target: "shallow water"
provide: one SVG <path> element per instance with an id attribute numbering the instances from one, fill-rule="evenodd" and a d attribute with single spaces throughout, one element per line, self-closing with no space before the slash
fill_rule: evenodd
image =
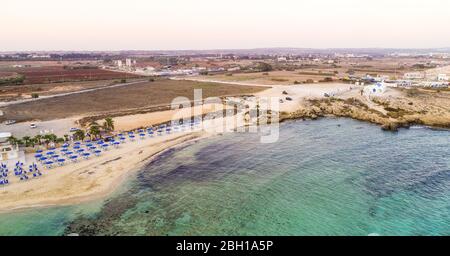
<path id="1" fill-rule="evenodd" d="M 0 216 L 0 234 L 8 233 L 3 222 L 8 217 L 9 226 L 16 226 L 16 234 L 59 234 L 65 233 L 131 235 L 367 235 L 371 234 L 388 235 L 450 235 L 450 132 L 421 128 L 402 130 L 397 133 L 383 132 L 378 126 L 347 119 L 323 119 L 315 121 L 294 121 L 281 124 L 280 141 L 273 144 L 259 144 L 259 134 L 229 134 L 200 141 L 183 149 L 167 152 L 140 172 L 125 191 L 107 200 L 101 210 L 87 210 L 83 206 L 47 209 L 49 213 L 39 218 L 44 219 L 46 227 L 29 219 L 34 213 L 22 213 L 28 217 Z M 20 233 L 17 229 L 27 226 Z"/>

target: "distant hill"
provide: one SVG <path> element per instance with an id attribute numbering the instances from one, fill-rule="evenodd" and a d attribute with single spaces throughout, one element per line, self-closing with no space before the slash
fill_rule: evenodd
<path id="1" fill-rule="evenodd" d="M 444 48 L 403 49 L 399 48 L 316 48 L 298 48 L 280 47 L 278 48 L 265 48 L 243 49 L 220 49 L 198 50 L 134 50 L 112 51 L 39 51 L 17 52 L 0 52 L 0 54 L 13 54 L 24 53 L 47 54 L 58 54 L 62 55 L 69 54 L 87 54 L 110 55 L 135 56 L 164 55 L 180 56 L 187 55 L 200 55 L 223 54 L 248 55 L 286 55 L 290 54 L 294 55 L 315 54 L 325 54 L 344 53 L 380 55 L 384 55 L 392 53 L 407 53 L 416 54 L 439 53 L 450 53 L 450 47 Z"/>

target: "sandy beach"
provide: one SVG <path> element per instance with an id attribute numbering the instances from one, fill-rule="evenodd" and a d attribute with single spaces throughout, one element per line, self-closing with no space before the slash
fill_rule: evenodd
<path id="1" fill-rule="evenodd" d="M 168 149 L 202 138 L 215 134 L 214 129 L 222 125 L 224 119 L 202 122 L 203 129 L 189 129 L 175 133 L 139 139 L 133 142 L 128 140 L 117 149 L 110 149 L 98 157 L 92 156 L 90 159 L 68 164 L 64 166 L 47 169 L 40 167 L 43 177 L 23 182 L 13 177 L 11 185 L 0 187 L 0 212 L 10 212 L 29 208 L 44 207 L 59 205 L 68 205 L 91 201 L 106 197 L 112 192 L 130 175 L 150 162 L 152 157 Z M 117 130 L 132 130 L 146 125 L 170 121 L 175 111 L 168 111 L 137 115 L 117 118 Z M 198 108 L 205 114 L 211 111 L 215 111 L 215 105 L 209 104 L 202 109 Z M 192 109 L 182 109 L 179 116 L 191 116 Z M 33 154 L 27 154 L 28 163 L 33 162 Z"/>
<path id="2" fill-rule="evenodd" d="M 238 126 L 246 124 L 236 122 L 236 116 L 232 116 L 203 122 L 204 130 L 187 131 L 130 142 L 121 145 L 119 149 L 111 149 L 100 156 L 52 169 L 41 169 L 43 176 L 37 179 L 32 179 L 26 182 L 20 182 L 13 177 L 11 185 L 0 187 L 0 212 L 14 211 L 27 208 L 75 204 L 105 198 L 112 192 L 128 177 L 134 172 L 150 162 L 151 157 L 169 148 L 178 146 L 187 142 L 220 133 L 221 132 L 209 132 L 223 125 L 225 121 L 233 123 L 232 127 L 226 127 L 230 131 Z M 282 85 L 273 85 L 269 88 L 253 95 L 261 97 L 277 97 L 283 100 L 279 105 L 279 112 L 288 115 L 299 118 L 310 117 L 309 111 L 314 110 L 316 106 L 308 106 L 311 99 L 326 100 L 323 93 L 332 94 L 340 101 L 357 98 L 360 92 L 359 87 L 341 83 L 326 83 L 322 84 Z M 176 110 L 168 110 L 155 112 L 114 117 L 116 131 L 129 131 L 170 121 L 177 112 Z M 193 109 L 185 108 L 177 114 L 182 117 L 189 117 L 196 113 L 206 114 L 223 109 L 223 105 L 207 104 Z M 338 116 L 350 116 L 354 118 L 364 120 L 364 118 L 355 115 L 357 109 L 352 112 L 355 116 L 338 112 L 341 106 L 333 101 L 322 107 L 323 110 L 331 109 L 326 113 Z M 399 91 L 389 89 L 384 97 L 391 100 L 402 95 Z M 372 110 L 363 110 L 369 113 L 383 106 L 370 101 L 365 104 L 374 104 Z M 27 154 L 27 159 L 33 159 L 32 154 Z M 241 119 L 245 113 L 237 113 Z M 287 96 L 291 100 L 286 100 Z M 53 122 L 58 123 L 58 119 Z"/>
<path id="3" fill-rule="evenodd" d="M 143 140 L 125 143 L 118 149 L 111 149 L 100 157 L 96 157 L 76 163 L 50 169 L 43 170 L 43 177 L 25 182 L 16 182 L 6 187 L 1 188 L 0 212 L 4 212 L 36 207 L 43 207 L 57 205 L 66 205 L 95 200 L 106 196 L 116 188 L 128 176 L 149 162 L 151 157 L 169 148 L 200 137 L 202 136 L 198 133 L 185 133 Z"/>

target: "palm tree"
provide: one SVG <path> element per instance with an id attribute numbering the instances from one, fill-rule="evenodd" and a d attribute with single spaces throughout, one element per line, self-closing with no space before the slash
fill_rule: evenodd
<path id="1" fill-rule="evenodd" d="M 79 129 L 75 131 L 73 135 L 75 139 L 75 140 L 79 140 L 83 141 L 86 136 L 85 132 L 83 130 Z"/>
<path id="2" fill-rule="evenodd" d="M 7 139 L 8 143 L 12 144 L 10 145 L 14 145 L 18 144 L 19 140 L 13 136 L 12 136 Z"/>
<path id="3" fill-rule="evenodd" d="M 103 129 L 107 132 L 112 132 L 114 129 L 114 121 L 111 117 L 107 117 L 106 119 L 105 117 L 105 120 L 103 124 Z"/>
<path id="4" fill-rule="evenodd" d="M 21 139 L 23 140 L 26 147 L 28 147 L 29 146 L 31 141 L 31 137 L 27 136 L 25 136 Z"/>
<path id="5" fill-rule="evenodd" d="M 95 137 L 93 138 L 96 139 L 98 135 L 101 135 L 100 127 L 95 125 L 91 125 L 93 126 L 90 126 L 89 131 L 90 135 Z"/>
<path id="6" fill-rule="evenodd" d="M 42 143 L 41 138 L 42 140 L 42 135 L 36 135 L 34 138 L 34 139 L 40 146 Z"/>
<path id="7" fill-rule="evenodd" d="M 89 123 L 89 127 L 94 126 L 101 126 L 95 121 L 93 121 Z"/>

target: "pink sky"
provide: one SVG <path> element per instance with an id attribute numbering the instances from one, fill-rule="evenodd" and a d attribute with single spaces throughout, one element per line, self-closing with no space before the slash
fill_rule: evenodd
<path id="1" fill-rule="evenodd" d="M 166 0 L 162 1 L 136 0 L 122 1 L 108 0 L 79 0 L 75 1 L 53 0 L 2 0 L 0 20 L 0 51 L 29 50 L 132 50 L 217 49 L 275 47 L 309 47 L 313 48 L 348 47 L 380 47 L 415 48 L 450 47 L 450 33 L 448 32 L 450 1 L 440 0 L 399 0 L 395 1 L 327 0 L 304 1 L 286 0 L 269 1 L 243 0 L 212 1 L 200 0 Z"/>

